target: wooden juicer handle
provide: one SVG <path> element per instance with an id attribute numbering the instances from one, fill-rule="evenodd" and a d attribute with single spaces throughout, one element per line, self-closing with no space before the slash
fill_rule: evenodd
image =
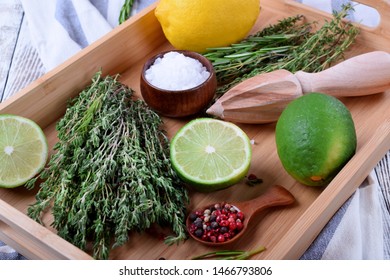
<path id="1" fill-rule="evenodd" d="M 320 92 L 335 96 L 358 96 L 369 95 L 383 92 L 390 88 L 390 54 L 383 51 L 374 51 L 353 57 L 323 71 L 316 73 L 307 73 L 303 71 L 296 72 L 295 75 L 301 84 L 303 93 L 316 92 Z"/>

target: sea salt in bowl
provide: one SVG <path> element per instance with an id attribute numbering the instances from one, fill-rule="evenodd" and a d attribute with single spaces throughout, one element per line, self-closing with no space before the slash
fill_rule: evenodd
<path id="1" fill-rule="evenodd" d="M 208 106 L 214 97 L 217 85 L 216 74 L 210 61 L 199 53 L 181 50 L 173 50 L 161 53 L 147 60 L 142 69 L 140 85 L 141 93 L 144 100 L 153 110 L 162 115 L 170 117 L 183 117 L 193 115 L 200 112 Z"/>

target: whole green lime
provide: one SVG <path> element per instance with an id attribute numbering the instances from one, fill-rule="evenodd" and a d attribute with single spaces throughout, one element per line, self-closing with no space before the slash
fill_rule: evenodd
<path id="1" fill-rule="evenodd" d="M 326 186 L 338 173 L 356 152 L 357 140 L 355 126 L 350 112 L 346 106 L 337 98 L 320 93 L 310 93 L 300 97 L 293 101 L 285 108 L 277 122 L 275 134 L 278 155 L 284 168 L 291 176 L 304 185 L 313 186 Z"/>

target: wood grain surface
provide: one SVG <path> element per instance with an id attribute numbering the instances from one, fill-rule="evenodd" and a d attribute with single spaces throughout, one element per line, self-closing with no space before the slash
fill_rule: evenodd
<path id="1" fill-rule="evenodd" d="M 268 249 L 256 257 L 262 259 L 295 259 L 300 257 L 332 216 L 361 183 L 374 167 L 382 185 L 388 185 L 389 178 L 390 120 L 389 112 L 390 94 L 383 93 L 374 96 L 343 99 L 356 121 L 358 140 L 357 154 L 326 189 L 304 187 L 292 179 L 283 169 L 277 158 L 274 142 L 274 124 L 257 126 L 249 125 L 242 126 L 254 143 L 254 156 L 250 172 L 258 175 L 264 182 L 260 187 L 250 188 L 243 183 L 231 188 L 211 194 L 191 193 L 190 210 L 201 204 L 217 201 L 247 200 L 260 195 L 271 185 L 279 184 L 287 188 L 298 199 L 294 205 L 270 211 L 255 220 L 254 225 L 232 249 L 250 250 L 262 245 Z M 42 76 L 44 69 L 29 41 L 27 28 L 19 0 L 5 0 L 0 3 L 0 15 L 1 41 L 0 45 L 1 65 L 0 91 L 1 95 L 0 113 L 12 113 L 31 118 L 43 127 L 51 147 L 56 141 L 55 123 L 65 110 L 66 101 L 88 84 L 94 73 L 102 68 L 104 74 L 121 74 L 121 80 L 139 93 L 139 73 L 146 59 L 158 53 L 173 48 L 165 39 L 153 13 L 153 5 L 56 68 Z M 86 259 L 86 254 L 56 236 L 55 230 L 49 227 L 53 217 L 49 214 L 44 216 L 45 228 L 25 216 L 27 206 L 34 201 L 34 193 L 23 188 L 13 190 L 1 189 L 0 238 L 29 258 L 36 259 Z M 114 259 L 187 259 L 210 250 L 210 248 L 198 245 L 191 239 L 177 246 L 167 246 L 151 232 L 142 234 L 130 233 L 130 240 L 125 246 L 115 249 L 110 257 Z M 328 14 L 287 1 L 262 0 L 262 13 L 254 29 L 259 29 L 284 17 L 298 12 L 307 15 L 308 20 L 318 19 L 319 15 L 329 18 Z M 390 51 L 388 23 L 385 19 L 375 31 L 364 27 L 357 44 L 347 55 L 351 56 L 374 50 Z M 164 118 L 167 133 L 170 138 L 187 120 L 181 119 Z M 360 1 L 381 8 L 382 17 L 390 18 L 389 4 L 384 1 Z"/>

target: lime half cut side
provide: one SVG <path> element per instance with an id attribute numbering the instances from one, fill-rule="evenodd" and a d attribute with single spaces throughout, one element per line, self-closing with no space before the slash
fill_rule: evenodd
<path id="1" fill-rule="evenodd" d="M 192 186 L 195 190 L 203 192 L 210 192 L 229 187 L 243 179 L 249 170 L 252 154 L 250 141 L 246 134 L 236 125 L 229 122 L 208 118 L 199 118 L 191 121 L 181 128 L 173 138 L 170 147 L 170 155 L 172 163 L 174 169 L 182 180 Z"/>
<path id="2" fill-rule="evenodd" d="M 40 127 L 33 121 L 23 117 L 12 115 L 0 115 L 0 187 L 7 188 L 14 188 L 22 185 L 39 173 L 45 166 L 48 156 L 48 146 L 46 136 Z"/>

